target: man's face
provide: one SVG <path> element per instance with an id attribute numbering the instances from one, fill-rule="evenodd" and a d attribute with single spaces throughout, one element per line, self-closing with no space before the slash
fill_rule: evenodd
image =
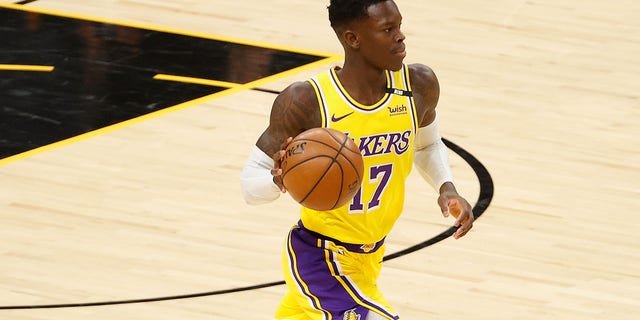
<path id="1" fill-rule="evenodd" d="M 354 23 L 354 29 L 358 34 L 360 38 L 360 42 L 359 53 L 370 63 L 377 67 L 396 71 L 401 68 L 403 60 L 406 55 L 404 40 L 405 36 L 400 30 L 402 17 L 394 1 L 386 1 L 373 5 L 368 8 L 369 17 L 363 20 Z"/>

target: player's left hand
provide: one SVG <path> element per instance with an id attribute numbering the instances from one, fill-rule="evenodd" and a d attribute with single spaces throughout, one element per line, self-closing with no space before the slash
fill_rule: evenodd
<path id="1" fill-rule="evenodd" d="M 453 235 L 454 239 L 458 239 L 465 235 L 473 227 L 474 217 L 471 206 L 468 202 L 455 191 L 446 191 L 441 193 L 438 199 L 438 203 L 444 216 L 447 217 L 452 214 L 456 219 L 454 226 L 458 228 Z"/>

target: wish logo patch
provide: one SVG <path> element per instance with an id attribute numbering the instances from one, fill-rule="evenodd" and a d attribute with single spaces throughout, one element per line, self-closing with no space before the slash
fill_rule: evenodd
<path id="1" fill-rule="evenodd" d="M 387 107 L 390 116 L 404 115 L 408 113 L 408 107 L 404 105 L 397 105 L 394 107 Z"/>

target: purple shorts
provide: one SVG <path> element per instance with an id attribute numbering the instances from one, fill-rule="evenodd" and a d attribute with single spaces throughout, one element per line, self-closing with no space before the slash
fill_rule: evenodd
<path id="1" fill-rule="evenodd" d="M 275 317 L 281 319 L 293 318 L 312 319 L 359 319 L 364 320 L 369 312 L 375 312 L 389 319 L 399 319 L 377 288 L 377 280 L 381 267 L 384 250 L 383 240 L 374 244 L 346 244 L 323 236 L 308 230 L 299 224 L 292 228 L 289 234 L 283 256 L 283 267 L 289 292 L 285 295 Z"/>

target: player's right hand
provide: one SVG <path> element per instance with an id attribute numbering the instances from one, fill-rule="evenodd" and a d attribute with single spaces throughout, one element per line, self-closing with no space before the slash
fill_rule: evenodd
<path id="1" fill-rule="evenodd" d="M 283 143 L 280 148 L 280 150 L 273 154 L 272 158 L 274 163 L 274 167 L 271 171 L 273 178 L 274 183 L 279 187 L 282 193 L 286 193 L 286 188 L 283 183 L 282 175 L 281 162 L 284 157 L 286 153 L 285 150 L 289 144 L 293 139 L 292 137 L 288 137 Z"/>

